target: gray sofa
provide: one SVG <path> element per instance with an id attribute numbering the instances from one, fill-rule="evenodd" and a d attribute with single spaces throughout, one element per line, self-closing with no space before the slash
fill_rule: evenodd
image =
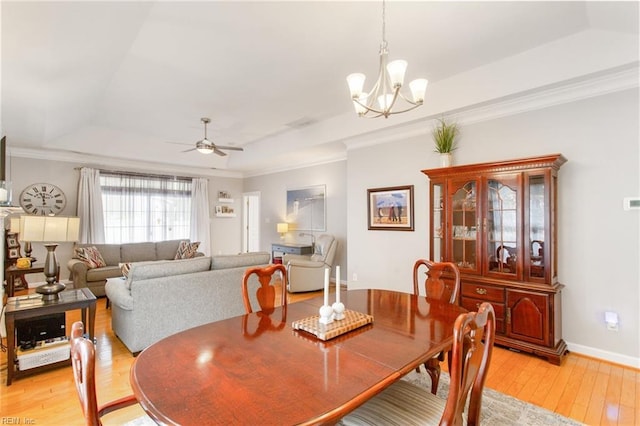
<path id="1" fill-rule="evenodd" d="M 105 289 L 111 304 L 112 329 L 129 350 L 135 354 L 161 339 L 173 334 L 199 325 L 240 315 L 245 313 L 243 302 L 241 284 L 244 272 L 248 267 L 268 264 L 270 260 L 270 253 L 266 252 L 196 258 L 183 260 L 132 263 L 127 280 L 120 278 L 108 279 Z M 254 295 L 258 285 L 257 280 L 252 280 L 250 284 L 253 306 L 257 302 Z"/>
<path id="2" fill-rule="evenodd" d="M 107 279 L 122 276 L 122 272 L 119 264 L 135 262 L 163 260 L 172 260 L 175 256 L 180 242 L 186 239 L 155 242 L 132 243 L 122 244 L 76 244 L 75 247 L 96 246 L 108 266 L 91 269 L 82 261 L 73 257 L 67 264 L 70 274 L 70 278 L 73 282 L 73 288 L 88 287 L 97 297 L 105 295 L 105 284 Z"/>

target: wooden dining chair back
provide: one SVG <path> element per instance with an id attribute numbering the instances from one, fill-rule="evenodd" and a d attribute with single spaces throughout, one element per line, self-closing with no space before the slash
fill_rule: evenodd
<path id="1" fill-rule="evenodd" d="M 243 301 L 246 313 L 253 313 L 249 288 L 249 280 L 252 275 L 256 275 L 260 285 L 256 292 L 256 297 L 261 311 L 269 314 L 274 311 L 276 304 L 276 283 L 273 275 L 278 271 L 281 273 L 280 300 L 280 306 L 287 306 L 286 290 L 287 286 L 287 270 L 285 266 L 281 264 L 272 264 L 264 267 L 258 267 L 248 268 L 243 275 L 242 286 Z"/>
<path id="2" fill-rule="evenodd" d="M 419 259 L 414 263 L 413 274 L 413 278 L 414 294 L 420 294 L 420 273 L 425 269 L 427 277 L 424 282 L 424 290 L 427 297 L 452 303 L 457 303 L 460 284 L 460 271 L 456 264 L 451 262 L 435 262 L 425 259 Z M 453 274 L 453 280 L 443 278 L 442 274 L 448 271 Z"/>
<path id="3" fill-rule="evenodd" d="M 495 337 L 495 313 L 490 303 L 481 303 L 478 312 L 462 313 L 456 320 L 453 331 L 453 341 L 449 393 L 446 400 L 441 399 L 420 386 L 405 380 L 399 380 L 342 419 L 339 424 L 348 425 L 412 424 L 417 425 L 464 425 L 463 414 L 467 400 L 469 399 L 466 424 L 472 426 L 480 425 L 482 394 L 491 358 Z"/>
<path id="4" fill-rule="evenodd" d="M 457 303 L 458 299 L 458 290 L 460 286 L 460 274 L 459 269 L 455 263 L 449 262 L 435 262 L 425 259 L 419 259 L 414 263 L 413 272 L 413 278 L 414 294 L 420 294 L 419 288 L 420 276 L 425 269 L 427 277 L 424 282 L 424 290 L 426 297 L 433 299 L 441 300 L 450 303 Z M 431 392 L 436 395 L 441 371 L 440 362 L 445 361 L 444 352 L 440 352 L 439 354 L 431 358 L 424 363 L 425 370 L 431 379 Z M 442 274 L 447 271 L 453 274 L 453 280 L 443 278 Z M 416 371 L 421 370 L 417 367 Z"/>
<path id="5" fill-rule="evenodd" d="M 85 420 L 86 426 L 97 426 L 102 424 L 101 417 L 113 411 L 139 403 L 133 394 L 108 403 L 98 407 L 95 380 L 95 347 L 92 341 L 84 337 L 84 328 L 82 322 L 79 321 L 72 324 L 71 339 L 71 357 L 73 374 L 76 387 Z M 147 424 L 152 422 L 150 418 L 140 418 L 142 424 Z"/>

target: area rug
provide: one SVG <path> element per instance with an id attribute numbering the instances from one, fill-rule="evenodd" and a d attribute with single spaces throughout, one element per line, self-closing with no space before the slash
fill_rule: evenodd
<path id="1" fill-rule="evenodd" d="M 583 424 L 553 412 L 485 387 L 483 393 L 480 424 L 490 426 L 510 426 L 514 425 L 525 426 L 581 425 Z M 426 374 L 413 371 L 407 375 L 403 379 L 431 390 L 431 380 Z M 448 393 L 450 379 L 448 373 L 442 372 L 438 387 L 437 396 L 446 400 Z"/>

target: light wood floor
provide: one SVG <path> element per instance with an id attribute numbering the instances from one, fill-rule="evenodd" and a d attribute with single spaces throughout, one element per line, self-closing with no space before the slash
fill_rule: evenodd
<path id="1" fill-rule="evenodd" d="M 640 371 L 570 353 L 561 366 L 554 366 L 539 358 L 496 347 L 494 351 L 487 382 L 488 387 L 542 407 L 590 425 L 640 425 Z M 6 387 L 6 353 L 2 353 L 0 368 L 0 424 L 71 425 L 82 425 L 82 416 L 73 381 L 70 366 L 25 378 L 15 380 L 11 386 Z M 131 393 L 129 385 L 129 368 L 134 359 L 121 342 L 114 336 L 110 326 L 110 310 L 106 310 L 104 298 L 98 300 L 96 327 L 98 355 L 96 370 L 99 402 L 106 402 Z M 124 421 L 143 414 L 139 406 L 108 415 L 104 424 L 120 424 Z M 291 302 L 314 296 L 319 293 L 308 293 L 290 296 Z M 67 314 L 67 324 L 79 319 L 79 313 L 71 312 Z"/>

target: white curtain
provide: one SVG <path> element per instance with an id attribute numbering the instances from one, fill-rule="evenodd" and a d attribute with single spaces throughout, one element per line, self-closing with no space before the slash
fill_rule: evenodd
<path id="1" fill-rule="evenodd" d="M 200 241 L 199 251 L 203 253 L 207 256 L 211 256 L 210 233 L 209 200 L 208 195 L 208 180 L 204 178 L 193 178 L 192 183 L 191 225 L 190 239 L 194 242 Z"/>
<path id="2" fill-rule="evenodd" d="M 80 179 L 78 193 L 78 215 L 80 218 L 80 243 L 104 243 L 105 239 L 102 197 L 100 182 L 100 174 L 99 170 L 88 168 L 81 168 L 80 173 Z"/>

